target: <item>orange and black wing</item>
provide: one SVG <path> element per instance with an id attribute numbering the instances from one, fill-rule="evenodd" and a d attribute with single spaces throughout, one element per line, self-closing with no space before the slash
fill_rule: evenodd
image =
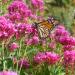
<path id="1" fill-rule="evenodd" d="M 49 34 L 51 29 L 52 29 L 53 25 L 52 23 L 51 23 L 47 20 L 39 23 L 38 24 L 37 28 L 38 26 L 38 31 L 40 38 L 44 38 L 48 37 Z"/>
<path id="2" fill-rule="evenodd" d="M 58 21 L 52 18 L 48 18 L 50 19 L 43 21 L 39 23 L 35 23 L 36 27 L 38 31 L 39 37 L 41 38 L 45 38 L 49 36 L 47 35 L 49 35 L 51 30 L 53 30 L 53 29 L 58 23 Z"/>

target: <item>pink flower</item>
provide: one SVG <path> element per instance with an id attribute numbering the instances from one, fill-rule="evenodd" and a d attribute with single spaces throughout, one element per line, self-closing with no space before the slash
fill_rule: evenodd
<path id="1" fill-rule="evenodd" d="M 38 16 L 36 14 L 32 14 L 29 16 L 33 19 L 36 19 L 37 21 Z"/>
<path id="2" fill-rule="evenodd" d="M 50 39 L 60 43 L 60 39 L 64 39 L 65 36 L 66 38 L 70 36 L 70 34 L 63 25 L 60 25 L 56 27 L 57 28 L 53 30 L 55 31 L 52 31 L 50 35 Z M 64 42 L 65 42 L 65 41 L 64 40 Z"/>
<path id="3" fill-rule="evenodd" d="M 59 24 L 61 25 L 57 26 L 57 30 L 58 29 L 66 30 L 65 26 L 63 24 Z"/>
<path id="4" fill-rule="evenodd" d="M 55 64 L 58 60 L 59 62 L 60 56 L 57 54 L 49 52 L 46 52 L 46 62 L 49 64 Z"/>
<path id="5" fill-rule="evenodd" d="M 44 4 L 43 0 L 31 0 L 31 2 L 34 7 L 35 8 L 36 8 L 42 11 L 44 8 Z"/>
<path id="6" fill-rule="evenodd" d="M 24 58 L 25 59 L 21 58 L 18 63 L 19 65 L 19 67 L 26 68 L 26 69 L 30 67 L 29 61 L 28 60 Z"/>
<path id="7" fill-rule="evenodd" d="M 75 45 L 75 38 L 70 36 L 71 37 L 67 36 L 68 37 L 65 36 L 60 38 L 59 37 L 59 42 L 64 45 Z"/>
<path id="8" fill-rule="evenodd" d="M 10 20 L 14 21 L 13 22 L 17 20 L 18 22 L 21 18 L 21 17 L 20 13 L 16 12 L 9 14 Z"/>
<path id="9" fill-rule="evenodd" d="M 32 33 L 32 26 L 30 24 L 26 24 L 25 26 L 26 28 L 26 32 L 27 34 Z"/>
<path id="10" fill-rule="evenodd" d="M 52 41 L 53 42 L 49 43 L 49 48 L 54 49 L 56 48 L 56 42 Z"/>
<path id="11" fill-rule="evenodd" d="M 60 37 L 66 37 L 70 36 L 70 33 L 66 30 L 64 26 L 59 26 L 55 29 L 54 34 L 54 36 L 56 41 L 59 41 Z"/>
<path id="12" fill-rule="evenodd" d="M 8 10 L 10 14 L 14 12 L 18 12 L 19 11 L 22 13 L 24 13 L 22 12 L 25 11 L 25 10 L 23 10 L 23 9 L 29 9 L 27 8 L 29 7 L 25 4 L 23 3 L 25 2 L 20 1 L 16 0 L 18 1 L 13 1 L 8 8 Z M 22 10 L 22 11 L 19 10 Z"/>
<path id="13" fill-rule="evenodd" d="M 71 51 L 65 51 L 64 54 L 64 63 L 66 64 L 70 64 L 75 62 L 75 51 L 73 50 Z"/>
<path id="14" fill-rule="evenodd" d="M 64 51 L 68 50 L 66 51 L 73 50 L 74 50 L 74 46 L 70 45 L 65 45 L 64 44 L 63 49 Z"/>
<path id="15" fill-rule="evenodd" d="M 37 53 L 34 57 L 34 62 L 37 64 L 44 63 L 45 62 L 49 64 L 55 64 L 59 59 L 60 58 L 58 54 L 53 53 L 49 52 L 41 52 Z"/>
<path id="16" fill-rule="evenodd" d="M 58 43 L 60 40 L 60 38 L 65 37 L 69 37 L 70 35 L 70 33 L 66 30 L 64 26 L 61 25 L 57 26 L 57 27 L 52 33 L 50 36 L 50 38 L 51 38 L 57 41 Z"/>
<path id="17" fill-rule="evenodd" d="M 8 21 L 5 17 L 1 16 L 0 17 L 0 40 L 8 39 L 9 38 L 15 34 L 15 29 L 13 24 L 11 22 L 10 24 L 10 20 L 8 23 Z"/>
<path id="18" fill-rule="evenodd" d="M 53 40 L 55 40 L 55 35 L 54 30 L 53 33 L 52 31 L 50 35 L 49 33 L 49 38 Z"/>
<path id="19" fill-rule="evenodd" d="M 32 31 L 33 37 L 34 35 L 38 36 L 38 32 L 34 23 L 32 26 Z"/>
<path id="20" fill-rule="evenodd" d="M 25 39 L 25 44 L 28 45 L 32 45 L 32 41 L 34 40 L 31 39 Z"/>
<path id="21" fill-rule="evenodd" d="M 33 38 L 33 44 L 38 44 L 39 42 L 39 37 L 37 36 L 33 36 L 32 40 Z"/>
<path id="22" fill-rule="evenodd" d="M 31 14 L 32 16 L 32 12 L 31 11 L 25 3 L 21 0 L 17 0 L 15 1 L 14 1 L 9 5 L 8 10 L 10 16 L 9 17 L 13 22 L 17 22 L 15 21 L 21 22 L 25 22 L 25 18 L 32 17 Z"/>
<path id="23" fill-rule="evenodd" d="M 15 72 L 11 71 L 2 71 L 1 70 L 0 75 L 19 75 Z"/>
<path id="24" fill-rule="evenodd" d="M 16 43 L 14 42 L 10 44 L 9 49 L 10 51 L 14 51 L 15 49 L 19 48 L 19 45 Z"/>
<path id="25" fill-rule="evenodd" d="M 45 53 L 41 52 L 40 52 L 35 55 L 33 61 L 34 59 L 34 63 L 39 64 L 45 61 L 46 60 L 46 56 Z"/>
<path id="26" fill-rule="evenodd" d="M 32 38 L 28 39 L 25 40 L 25 44 L 30 45 L 37 45 L 39 43 L 39 39 L 38 36 L 33 36 Z"/>
<path id="27" fill-rule="evenodd" d="M 16 39 L 18 39 L 26 35 L 27 33 L 27 35 L 32 33 L 32 28 L 30 24 L 19 24 L 15 26 L 16 32 L 15 33 Z"/>
<path id="28" fill-rule="evenodd" d="M 69 36 L 70 34 L 67 30 L 61 29 L 56 29 L 55 34 L 55 36 Z"/>

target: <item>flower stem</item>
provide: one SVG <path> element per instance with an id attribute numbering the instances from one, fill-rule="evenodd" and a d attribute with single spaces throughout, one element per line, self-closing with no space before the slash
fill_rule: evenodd
<path id="1" fill-rule="evenodd" d="M 74 63 L 72 63 L 71 68 L 71 73 L 72 71 L 71 75 L 74 75 Z"/>
<path id="2" fill-rule="evenodd" d="M 65 68 L 66 74 L 64 75 L 68 75 L 68 65 L 66 64 Z"/>
<path id="3" fill-rule="evenodd" d="M 24 58 L 26 55 L 26 51 L 28 47 L 27 45 L 24 52 L 23 59 L 21 60 L 24 60 Z M 19 75 L 20 75 L 20 74 L 22 67 L 23 61 L 22 61 L 19 71 Z"/>
<path id="4" fill-rule="evenodd" d="M 2 45 L 2 54 L 3 66 L 3 70 L 6 70 L 6 66 L 5 57 L 5 50 L 4 52 L 5 47 L 4 49 L 4 44 L 5 42 L 3 40 Z"/>
<path id="5" fill-rule="evenodd" d="M 18 52 L 17 50 L 17 54 L 19 58 L 20 56 L 21 49 L 22 47 L 22 43 L 23 39 L 21 39 L 20 42 L 20 47 Z M 17 63 L 16 71 L 18 71 L 18 60 Z"/>

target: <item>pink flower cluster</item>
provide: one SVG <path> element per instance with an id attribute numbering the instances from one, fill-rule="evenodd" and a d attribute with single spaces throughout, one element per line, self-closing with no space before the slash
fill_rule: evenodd
<path id="1" fill-rule="evenodd" d="M 64 54 L 64 63 L 68 65 L 74 63 L 75 63 L 75 51 L 73 50 L 71 51 L 65 51 Z"/>
<path id="2" fill-rule="evenodd" d="M 15 34 L 17 39 L 21 37 L 26 35 L 27 33 L 27 35 L 31 33 L 32 33 L 32 26 L 29 24 L 19 24 L 15 26 L 16 32 Z"/>
<path id="3" fill-rule="evenodd" d="M 70 45 L 64 45 L 63 48 L 64 51 L 68 50 L 69 51 L 74 50 L 74 46 Z"/>
<path id="4" fill-rule="evenodd" d="M 71 34 L 66 30 L 64 26 L 58 26 L 55 30 L 53 34 L 54 34 L 53 37 L 55 40 L 56 41 L 63 45 L 64 52 L 66 50 L 73 50 L 75 45 L 75 38 L 69 35 Z"/>
<path id="5" fill-rule="evenodd" d="M 21 58 L 18 63 L 19 67 L 26 69 L 30 67 L 29 61 L 27 59 L 23 58 Z"/>
<path id="6" fill-rule="evenodd" d="M 8 39 L 9 38 L 15 34 L 15 29 L 13 24 L 9 22 L 8 22 L 6 18 L 2 16 L 0 16 L 0 40 Z"/>
<path id="7" fill-rule="evenodd" d="M 48 52 L 46 52 L 46 59 L 48 64 L 55 64 L 58 60 L 59 62 L 60 56 L 59 55 L 54 53 Z"/>
<path id="8" fill-rule="evenodd" d="M 56 42 L 55 41 L 51 41 L 48 46 L 50 47 L 48 48 L 55 49 L 56 49 Z"/>
<path id="9" fill-rule="evenodd" d="M 41 63 L 45 61 L 46 59 L 46 57 L 45 53 L 41 52 L 37 53 L 34 57 L 34 63 L 40 64 Z"/>
<path id="10" fill-rule="evenodd" d="M 66 30 L 64 26 L 60 25 L 55 29 L 54 34 L 55 40 L 59 42 L 61 40 L 59 39 L 65 37 L 70 36 L 70 33 Z"/>
<path id="11" fill-rule="evenodd" d="M 39 37 L 37 36 L 33 36 L 32 38 L 28 39 L 25 40 L 25 44 L 30 45 L 35 45 L 39 44 Z"/>
<path id="12" fill-rule="evenodd" d="M 37 54 L 38 55 L 34 56 L 34 62 L 38 64 L 41 64 L 39 63 L 45 62 L 49 64 L 55 64 L 59 59 L 61 57 L 57 54 L 49 52 L 41 52 L 37 53 Z"/>
<path id="13" fill-rule="evenodd" d="M 45 10 L 44 9 L 44 4 L 43 0 L 31 0 L 31 2 L 35 9 L 37 8 L 38 9 L 41 11 Z"/>
<path id="14" fill-rule="evenodd" d="M 19 75 L 15 72 L 11 71 L 2 71 L 1 70 L 0 75 Z"/>
<path id="15" fill-rule="evenodd" d="M 17 43 L 14 42 L 9 45 L 9 49 L 12 53 L 15 49 L 19 48 L 19 45 Z"/>
<path id="16" fill-rule="evenodd" d="M 63 36 L 65 37 L 61 37 L 59 40 L 59 42 L 63 45 L 75 45 L 75 38 L 71 36 Z"/>
<path id="17" fill-rule="evenodd" d="M 27 19 L 27 18 L 32 16 L 33 18 L 33 15 L 31 11 L 26 4 L 22 1 L 16 0 L 17 1 L 13 1 L 8 8 L 9 14 L 10 19 L 14 22 L 16 21 L 20 22 L 24 21 L 24 23 Z"/>

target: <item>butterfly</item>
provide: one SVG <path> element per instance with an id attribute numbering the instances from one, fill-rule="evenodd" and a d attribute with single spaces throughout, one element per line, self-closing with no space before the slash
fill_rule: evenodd
<path id="1" fill-rule="evenodd" d="M 48 19 L 38 23 L 35 22 L 34 25 L 36 28 L 38 32 L 40 38 L 47 38 L 50 33 L 55 27 L 55 25 L 56 27 L 59 23 L 60 22 L 52 17 L 49 17 Z"/>

